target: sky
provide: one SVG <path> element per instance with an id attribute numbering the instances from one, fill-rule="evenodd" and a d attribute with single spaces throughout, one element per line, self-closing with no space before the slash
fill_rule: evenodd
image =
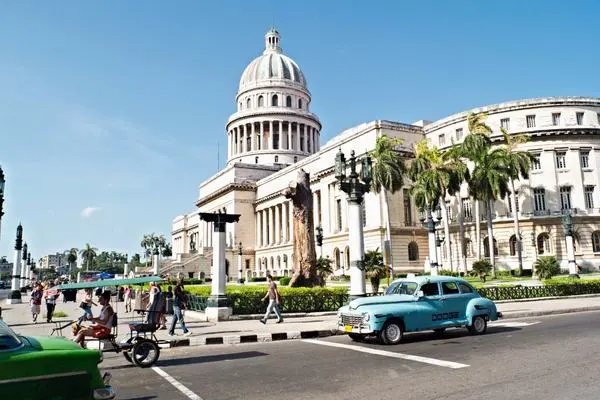
<path id="1" fill-rule="evenodd" d="M 381 119 L 410 123 L 422 119 L 434 120 L 475 107 L 524 98 L 571 95 L 600 97 L 598 34 L 596 29 L 600 3 L 592 1 L 510 0 L 499 2 L 465 1 L 336 1 L 332 0 L 278 1 L 202 1 L 108 0 L 92 2 L 75 0 L 45 1 L 4 0 L 0 12 L 0 163 L 6 175 L 4 216 L 1 222 L 0 255 L 13 259 L 16 226 L 22 221 L 24 236 L 35 259 L 88 243 L 101 250 L 137 253 L 143 233 L 161 233 L 169 237 L 173 217 L 194 211 L 200 183 L 224 166 L 227 153 L 225 123 L 234 110 L 238 81 L 246 65 L 264 50 L 264 34 L 273 24 L 280 31 L 283 50 L 302 67 L 312 95 L 312 109 L 323 122 L 321 143 L 362 122 Z"/>

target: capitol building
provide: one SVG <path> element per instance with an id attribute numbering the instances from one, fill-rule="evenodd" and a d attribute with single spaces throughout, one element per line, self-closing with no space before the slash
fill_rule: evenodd
<path id="1" fill-rule="evenodd" d="M 340 190 L 334 175 L 334 160 L 339 148 L 347 155 L 354 149 L 359 157 L 374 149 L 376 138 L 382 135 L 404 139 L 398 150 L 410 158 L 416 144 L 425 138 L 443 151 L 468 135 L 467 117 L 469 113 L 487 112 L 486 123 L 493 129 L 492 141 L 502 143 L 501 126 L 512 135 L 527 135 L 531 140 L 519 146 L 535 156 L 529 178 L 516 183 L 517 208 L 520 218 L 524 268 L 528 270 L 539 256 L 554 255 L 566 266 L 566 248 L 561 222 L 562 209 L 570 209 L 573 215 L 576 262 L 584 269 L 598 269 L 600 262 L 600 99 L 585 97 L 556 97 L 522 100 L 487 106 L 455 114 L 435 122 L 423 120 L 411 124 L 381 120 L 375 120 L 351 127 L 323 144 L 321 138 L 322 125 L 311 105 L 311 97 L 306 78 L 297 63 L 283 53 L 280 34 L 272 28 L 265 34 L 265 50 L 243 70 L 235 100 L 236 111 L 228 118 L 226 125 L 228 155 L 226 167 L 200 184 L 194 211 L 176 217 L 171 225 L 173 257 L 161 265 L 161 273 L 182 272 L 195 277 L 209 276 L 212 260 L 212 225 L 199 219 L 199 212 L 224 212 L 241 215 L 239 223 L 226 225 L 226 273 L 231 278 L 237 278 L 240 252 L 244 277 L 291 274 L 293 262 L 292 204 L 281 194 L 301 169 L 309 173 L 314 203 L 314 224 L 323 229 L 323 246 L 317 249 L 317 256 L 331 257 L 336 275 L 348 274 L 349 256 L 346 194 Z M 379 249 L 391 260 L 395 273 L 428 271 L 427 232 L 419 219 L 419 213 L 406 188 L 388 196 L 388 208 L 382 195 L 372 192 L 365 195 L 362 211 L 365 251 Z M 485 205 L 476 206 L 465 188 L 458 196 L 446 198 L 447 213 L 442 222 L 448 224 L 449 234 L 439 248 L 441 269 L 461 270 L 479 257 L 489 257 Z M 518 268 L 511 202 L 508 198 L 495 202 L 492 212 L 496 264 L 499 270 Z M 466 260 L 461 259 L 458 220 L 459 202 L 462 202 L 466 242 Z M 476 220 L 483 221 L 478 242 Z M 388 218 L 390 230 L 387 241 Z"/>

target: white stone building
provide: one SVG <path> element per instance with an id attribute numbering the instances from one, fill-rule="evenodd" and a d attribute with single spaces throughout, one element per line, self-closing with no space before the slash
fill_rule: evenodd
<path id="1" fill-rule="evenodd" d="M 316 251 L 333 260 L 336 274 L 348 273 L 349 259 L 346 194 L 340 191 L 333 174 L 334 156 L 339 148 L 348 156 L 352 149 L 360 156 L 374 148 L 376 138 L 381 135 L 404 138 L 401 150 L 409 156 L 415 144 L 424 138 L 443 149 L 461 140 L 467 132 L 466 111 L 436 122 L 422 121 L 412 124 L 376 120 L 350 128 L 322 145 L 320 139 L 321 125 L 317 116 L 311 112 L 311 97 L 304 74 L 295 62 L 282 53 L 279 33 L 271 29 L 265 36 L 265 51 L 244 69 L 236 98 L 236 111 L 227 121 L 228 159 L 226 167 L 200 184 L 195 211 L 174 218 L 172 229 L 173 260 L 162 267 L 161 272 L 185 272 L 191 276 L 209 276 L 212 257 L 212 227 L 199 219 L 198 212 L 223 212 L 241 214 L 240 223 L 227 225 L 227 275 L 237 277 L 239 243 L 242 243 L 242 262 L 244 277 L 288 274 L 292 267 L 292 231 L 291 204 L 281 193 L 302 169 L 310 173 L 314 202 L 314 222 L 323 228 L 324 246 Z M 600 99 L 569 97 L 528 100 L 485 107 L 473 111 L 487 111 L 490 115 L 487 121 L 497 135 L 502 124 L 510 133 L 532 135 L 532 140 L 523 147 L 539 155 L 530 179 L 517 184 L 525 267 L 529 268 L 536 257 L 542 254 L 555 254 L 560 260 L 566 257 L 558 212 L 565 207 L 573 208 L 575 229 L 578 233 L 577 252 L 578 263 L 591 267 L 600 264 L 600 208 L 598 169 L 600 164 Z M 422 271 L 426 263 L 427 237 L 406 189 L 389 196 L 389 217 L 391 228 L 391 254 L 396 272 Z M 385 247 L 386 222 L 384 199 L 379 194 L 370 193 L 365 196 L 363 219 L 366 250 Z M 499 266 L 516 268 L 512 222 L 507 201 L 498 201 L 493 211 Z M 456 269 L 459 264 L 457 213 L 457 199 L 447 198 L 450 238 L 443 244 L 441 265 L 443 269 Z M 474 225 L 475 209 L 464 190 L 461 197 L 465 207 L 468 265 L 477 257 Z M 483 223 L 481 232 L 482 244 L 488 233 Z M 482 256 L 488 250 L 482 245 Z"/>

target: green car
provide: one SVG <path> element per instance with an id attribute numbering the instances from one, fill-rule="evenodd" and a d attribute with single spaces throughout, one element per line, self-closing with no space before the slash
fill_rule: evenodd
<path id="1" fill-rule="evenodd" d="M 103 359 L 102 354 L 96 350 L 83 349 L 75 343 L 65 338 L 19 336 L 4 322 L 0 320 L 0 398 L 5 399 L 36 400 L 88 400 L 111 399 L 115 398 L 115 393 L 109 383 L 111 376 L 107 373 L 101 377 L 98 365 Z"/>

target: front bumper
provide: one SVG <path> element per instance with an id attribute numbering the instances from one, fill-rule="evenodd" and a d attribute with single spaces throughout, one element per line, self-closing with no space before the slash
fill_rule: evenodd
<path id="1" fill-rule="evenodd" d="M 370 326 L 366 324 L 354 325 L 345 325 L 338 323 L 338 327 L 337 327 L 339 332 L 347 333 L 366 334 L 364 335 L 373 334 L 374 332 L 370 327 Z"/>

